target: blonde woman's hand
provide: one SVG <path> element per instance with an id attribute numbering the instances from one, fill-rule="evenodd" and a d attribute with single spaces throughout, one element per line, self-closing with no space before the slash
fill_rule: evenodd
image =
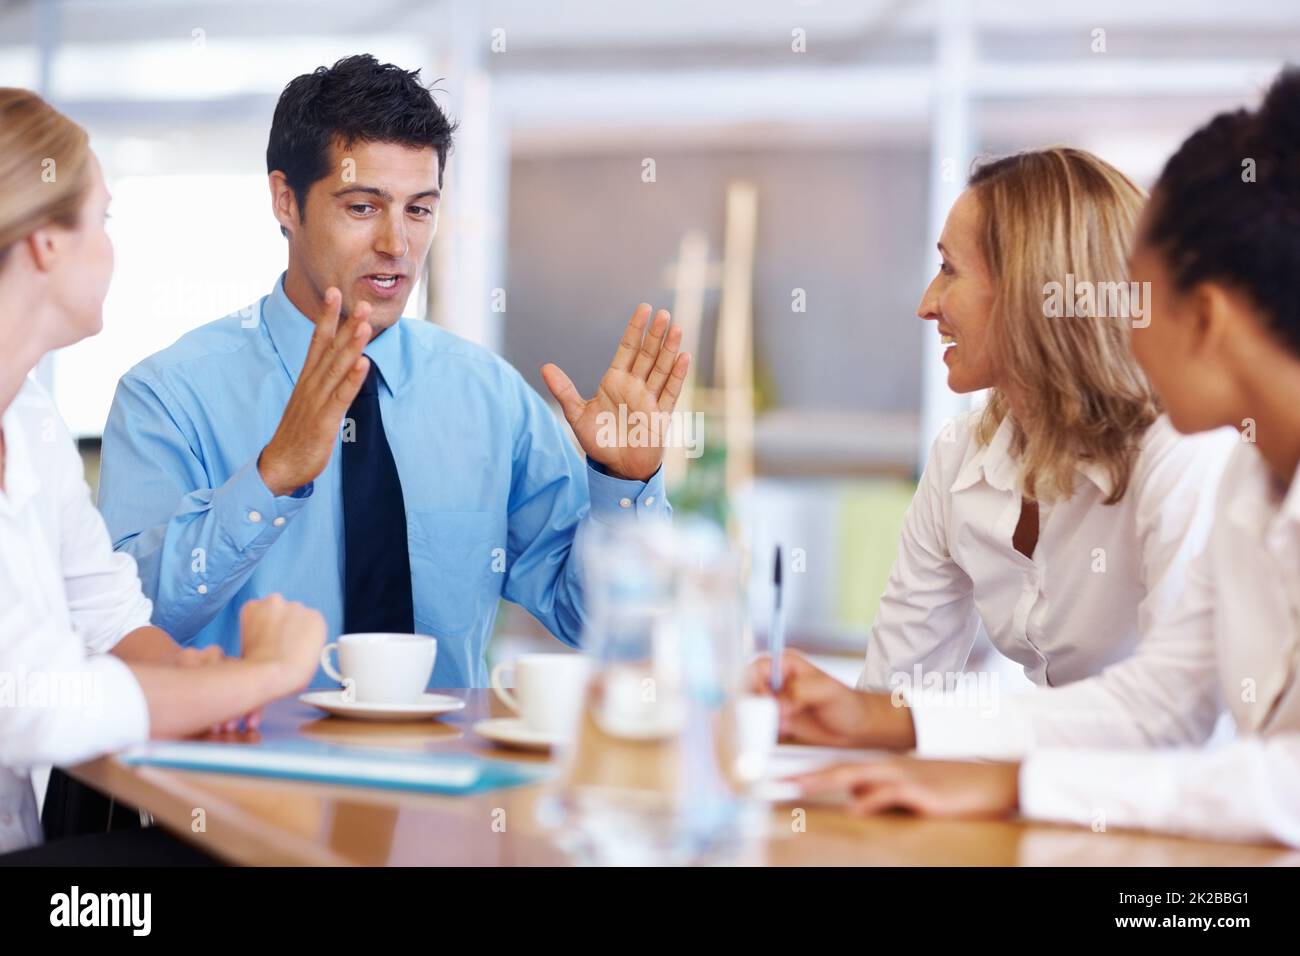
<path id="1" fill-rule="evenodd" d="M 861 748 L 911 749 L 916 746 L 915 732 L 909 708 L 895 703 L 889 694 L 858 691 L 818 668 L 795 651 L 785 651 L 782 657 L 782 683 L 775 695 L 780 709 L 780 735 L 782 740 L 810 745 Z M 750 665 L 748 679 L 750 690 L 756 693 L 770 693 L 771 658 L 765 654 Z"/>

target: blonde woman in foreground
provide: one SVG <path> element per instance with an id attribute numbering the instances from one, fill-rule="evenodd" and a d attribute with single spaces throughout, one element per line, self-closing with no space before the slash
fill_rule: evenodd
<path id="1" fill-rule="evenodd" d="M 1239 738 L 1223 747 L 1134 754 L 1100 749 L 1037 751 L 1021 762 L 971 764 L 898 758 L 873 764 L 842 766 L 801 779 L 808 793 L 847 787 L 860 814 L 899 807 L 937 816 L 1009 816 L 1089 825 L 1102 815 L 1108 827 L 1134 827 L 1229 840 L 1273 840 L 1300 847 L 1300 424 L 1300 72 L 1293 68 L 1279 75 L 1258 111 L 1222 113 L 1188 139 L 1166 165 L 1142 222 L 1132 264 L 1133 279 L 1151 283 L 1154 304 L 1149 327 L 1135 331 L 1132 348 L 1164 400 L 1175 427 L 1187 434 L 1229 425 L 1242 429 L 1242 438 L 1224 473 L 1208 549 L 1193 565 L 1181 608 L 1160 627 L 1165 633 L 1183 632 L 1212 647 L 1217 662 L 1216 685 L 1236 722 Z M 1243 156 L 1255 160 L 1255 179 L 1242 178 Z"/>
<path id="2" fill-rule="evenodd" d="M 28 375 L 45 354 L 99 332 L 114 257 L 105 226 L 109 194 L 84 130 L 28 90 L 0 89 L 0 454 L 0 671 L 9 686 L 0 707 L 0 863 L 20 862 L 5 853 L 41 842 L 30 769 L 36 765 L 75 763 L 146 740 L 192 734 L 241 716 L 305 685 L 314 672 L 326 629 L 319 613 L 276 597 L 246 605 L 242 617 L 242 659 L 222 660 L 218 652 L 185 650 L 149 623 L 151 612 L 130 557 L 112 551 L 103 521 L 90 500 L 79 455 L 47 393 Z M 125 853 L 138 864 L 174 860 L 160 832 L 113 833 L 76 842 L 77 855 L 53 857 L 59 842 L 20 855 L 22 862 L 121 862 Z"/>
<path id="3" fill-rule="evenodd" d="M 1127 177 L 1090 153 L 1049 147 L 980 165 L 948 215 L 939 245 L 942 262 L 917 311 L 945 342 L 949 387 L 963 393 L 990 388 L 988 405 L 951 422 L 936 441 L 905 520 L 897 558 L 872 629 L 857 692 L 793 654 L 786 654 L 780 699 L 784 737 L 810 744 L 918 750 L 932 756 L 1016 756 L 1039 744 L 1147 746 L 1204 741 L 1212 731 L 1220 709 L 1213 690 L 1213 647 L 1199 635 L 1151 628 L 1184 600 L 1187 563 L 1206 541 L 1217 481 L 1237 438 L 1230 430 L 1188 439 L 1177 434 L 1128 348 L 1132 327 L 1145 324 L 1148 301 L 1128 294 L 1127 256 L 1144 195 Z M 981 622 L 995 648 L 1018 663 L 1040 691 L 1015 696 L 961 676 Z M 770 662 L 761 659 L 754 668 L 755 684 L 767 686 Z"/>

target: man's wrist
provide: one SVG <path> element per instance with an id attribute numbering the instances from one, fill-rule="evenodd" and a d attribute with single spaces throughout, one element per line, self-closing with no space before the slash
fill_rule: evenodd
<path id="1" fill-rule="evenodd" d="M 634 481 L 642 483 L 648 483 L 658 471 L 662 464 L 657 464 L 655 468 L 644 476 L 635 476 L 622 473 L 608 464 L 600 461 L 592 456 L 588 455 L 588 460 L 590 464 L 597 472 L 613 479 L 625 481 Z"/>
<path id="2" fill-rule="evenodd" d="M 275 468 L 273 462 L 274 458 L 267 455 L 270 450 L 270 445 L 264 447 L 258 458 L 257 467 L 259 475 L 269 491 L 276 497 L 281 497 L 292 493 L 300 485 L 293 485 L 281 478 Z"/>

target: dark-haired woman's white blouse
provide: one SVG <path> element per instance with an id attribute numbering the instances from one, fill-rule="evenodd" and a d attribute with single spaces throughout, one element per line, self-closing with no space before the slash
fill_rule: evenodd
<path id="1" fill-rule="evenodd" d="M 1300 847 L 1300 472 L 1293 478 L 1288 491 L 1280 494 L 1254 444 L 1241 444 L 1224 473 L 1213 527 L 1205 553 L 1189 568 L 1187 590 L 1176 613 L 1160 625 L 1169 643 L 1178 635 L 1197 646 L 1208 646 L 1215 664 L 1214 685 L 1235 722 L 1239 739 L 1218 748 L 1137 753 L 1093 749 L 1045 750 L 1030 755 L 1021 766 L 1020 809 L 1026 817 L 1095 826 L 1101 813 L 1104 826 L 1152 829 L 1212 839 L 1273 840 Z"/>

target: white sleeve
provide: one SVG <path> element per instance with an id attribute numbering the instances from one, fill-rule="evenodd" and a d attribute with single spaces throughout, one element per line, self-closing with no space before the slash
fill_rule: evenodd
<path id="1" fill-rule="evenodd" d="M 1071 746 L 1148 747 L 1203 743 L 1212 734 L 1220 708 L 1213 624 L 1215 592 L 1207 557 L 1193 558 L 1204 550 L 1212 526 L 1218 481 L 1236 436 L 1184 439 L 1174 448 L 1161 451 L 1133 481 L 1146 593 L 1137 613 L 1142 633 L 1132 655 L 1093 676 L 1065 686 L 1003 697 L 991 705 L 986 695 L 914 695 L 909 698 L 920 754 L 933 757 L 1017 757 L 1037 747 Z"/>
<path id="2" fill-rule="evenodd" d="M 1024 818 L 1094 827 L 1146 829 L 1205 839 L 1258 842 L 1275 841 L 1300 848 L 1300 735 L 1290 734 L 1267 738 L 1242 738 L 1214 750 L 1178 750 L 1155 753 L 1084 750 L 1044 750 L 1026 757 L 1020 772 L 1020 807 Z"/>
<path id="3" fill-rule="evenodd" d="M 1038 747 L 1150 747 L 1204 742 L 1213 730 L 1220 708 L 1213 624 L 1214 589 L 1206 559 L 1198 559 L 1189 570 L 1182 608 L 1141 639 L 1135 654 L 1094 676 L 1059 688 L 1038 689 L 1019 695 L 959 694 L 934 695 L 914 692 L 908 696 L 917 738 L 917 752 L 928 757 L 960 757 L 1015 758 Z"/>
<path id="4" fill-rule="evenodd" d="M 1240 436 L 1231 427 L 1193 436 L 1177 436 L 1162 418 L 1161 433 L 1141 459 L 1133 479 L 1132 493 L 1136 495 L 1137 530 L 1142 557 L 1142 583 L 1146 593 L 1138 608 L 1139 627 L 1144 634 L 1171 616 L 1183 604 L 1185 571 L 1204 550 L 1211 535 L 1215 519 L 1218 491 L 1225 467 L 1241 443 Z"/>
<path id="5" fill-rule="evenodd" d="M 78 635 L 64 627 L 41 618 L 8 581 L 0 581 L 0 764 L 12 768 L 28 768 L 35 765 L 74 763 L 143 741 L 148 738 L 149 722 L 146 699 L 136 679 L 124 662 L 107 655 L 87 656 Z"/>
<path id="6" fill-rule="evenodd" d="M 935 441 L 914 497 L 905 514 L 898 553 L 871 629 L 864 667 L 857 685 L 860 689 L 892 690 L 891 677 L 899 672 L 909 674 L 918 664 L 927 672 L 955 672 L 964 669 L 978 631 L 979 622 L 974 603 L 972 582 L 966 572 L 955 563 L 947 547 L 947 530 L 944 525 L 946 489 L 939 460 L 941 436 Z"/>
<path id="7" fill-rule="evenodd" d="M 83 478 L 82 465 L 70 435 L 64 434 L 67 460 L 60 469 L 60 524 L 59 559 L 63 574 L 67 604 L 73 628 L 90 651 L 108 652 L 127 634 L 150 623 L 152 604 L 143 593 L 135 561 L 129 554 L 114 551 L 103 519 L 92 503 L 89 490 Z"/>

